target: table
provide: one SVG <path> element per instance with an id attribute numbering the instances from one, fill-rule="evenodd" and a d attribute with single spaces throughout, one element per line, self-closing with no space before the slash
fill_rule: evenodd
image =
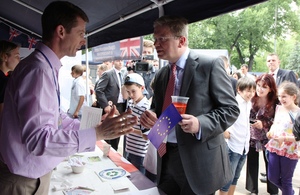
<path id="1" fill-rule="evenodd" d="M 70 166 L 67 160 L 60 163 L 54 171 L 53 170 L 50 186 L 49 194 L 54 195 L 62 195 L 64 191 L 60 190 L 55 190 L 55 187 L 60 188 L 62 183 L 65 182 L 73 187 L 79 187 L 77 186 L 85 187 L 96 190 L 90 194 L 106 194 L 104 195 L 115 194 L 160 194 L 154 183 L 152 182 L 141 173 L 129 162 L 113 149 L 111 149 L 109 153 L 109 157 L 104 157 L 101 149 L 103 145 L 104 141 L 99 141 L 94 152 L 88 152 L 76 154 L 81 157 L 86 164 L 83 172 L 79 174 L 73 173 Z M 114 168 L 117 167 L 121 167 L 126 171 L 129 176 L 125 176 L 117 179 L 111 180 L 106 180 L 99 177 L 97 173 L 105 169 Z M 127 189 L 114 191 L 112 187 L 115 185 L 120 186 L 125 186 Z M 92 162 L 88 159 L 96 156 L 100 157 L 100 161 Z"/>

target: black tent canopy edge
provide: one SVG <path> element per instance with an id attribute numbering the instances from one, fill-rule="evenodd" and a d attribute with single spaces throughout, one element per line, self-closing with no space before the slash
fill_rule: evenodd
<path id="1" fill-rule="evenodd" d="M 90 20 L 86 27 L 87 35 L 87 46 L 90 48 L 95 46 L 128 38 L 146 35 L 153 33 L 153 23 L 161 14 L 158 8 L 160 5 L 164 15 L 179 15 L 187 18 L 190 23 L 202 20 L 260 3 L 267 0 L 208 0 L 118 0 L 114 1 L 108 0 L 84 0 L 71 0 L 71 2 L 80 7 L 86 12 Z M 27 0 L 0 0 L 1 5 L 6 5 L 4 9 L 0 9 L 0 20 L 5 19 L 5 23 L 28 35 L 40 40 L 42 31 L 40 21 L 41 14 L 28 8 L 30 6 L 38 10 L 43 10 L 52 0 L 35 1 Z M 27 8 L 15 2 L 20 1 L 29 6 Z M 2 40 L 4 35 L 0 35 Z M 144 12 L 140 10 L 148 10 Z M 134 14 L 139 12 L 139 14 Z"/>

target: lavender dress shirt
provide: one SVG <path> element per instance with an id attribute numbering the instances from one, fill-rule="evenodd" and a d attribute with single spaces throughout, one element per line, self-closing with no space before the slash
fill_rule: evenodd
<path id="1" fill-rule="evenodd" d="M 12 173 L 30 178 L 38 178 L 50 172 L 59 163 L 68 156 L 78 152 L 93 151 L 95 147 L 96 139 L 95 129 L 93 128 L 78 131 L 79 127 L 79 121 L 71 119 L 64 113 L 60 114 L 59 107 L 58 72 L 61 66 L 60 60 L 52 50 L 42 43 L 38 43 L 35 51 L 29 56 L 19 63 L 9 81 L 5 92 L 3 118 L 1 125 L 0 136 L 0 155 L 1 161 L 5 163 Z M 62 125 L 58 128 L 59 118 L 62 118 Z"/>

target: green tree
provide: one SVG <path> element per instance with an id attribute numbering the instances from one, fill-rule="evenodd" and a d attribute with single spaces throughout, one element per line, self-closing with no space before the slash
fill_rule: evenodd
<path id="1" fill-rule="evenodd" d="M 293 32 L 297 32 L 299 28 L 299 19 L 296 11 L 292 10 L 291 3 L 294 2 L 298 3 L 300 1 L 287 0 L 283 1 L 277 0 L 272 0 L 267 2 L 253 6 L 248 8 L 198 22 L 190 24 L 190 31 L 189 39 L 191 48 L 216 49 L 226 49 L 229 51 L 231 62 L 239 66 L 244 63 L 248 63 L 250 72 L 255 64 L 254 60 L 259 51 L 275 52 L 274 51 L 273 47 L 274 37 L 278 40 L 285 38 L 282 35 L 291 31 Z M 275 26 L 275 10 L 277 14 L 277 21 Z"/>
<path id="2" fill-rule="evenodd" d="M 289 62 L 286 66 L 286 70 L 287 69 L 293 70 L 299 74 L 300 69 L 299 65 L 300 67 L 300 46 L 299 41 L 297 44 L 296 42 L 294 49 L 291 53 L 289 57 Z"/>
<path id="3" fill-rule="evenodd" d="M 294 38 L 296 37 L 292 37 L 288 38 L 286 36 L 286 39 L 282 39 L 278 41 L 277 51 L 276 52 L 278 55 L 280 59 L 280 67 L 284 69 L 288 69 L 287 66 L 288 63 L 289 65 L 289 57 L 293 51 L 295 47 L 295 43 L 298 41 Z"/>

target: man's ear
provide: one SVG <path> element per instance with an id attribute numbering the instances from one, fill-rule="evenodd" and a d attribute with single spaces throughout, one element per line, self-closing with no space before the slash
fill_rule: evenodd
<path id="1" fill-rule="evenodd" d="M 1 57 L 4 63 L 5 62 L 8 60 L 8 54 L 4 53 Z"/>
<path id="2" fill-rule="evenodd" d="M 185 36 L 181 36 L 180 38 L 179 36 L 179 45 L 182 46 L 186 45 L 187 39 Z"/>
<path id="3" fill-rule="evenodd" d="M 58 25 L 56 28 L 56 33 L 58 37 L 63 38 L 66 32 L 66 30 L 62 25 Z"/>

